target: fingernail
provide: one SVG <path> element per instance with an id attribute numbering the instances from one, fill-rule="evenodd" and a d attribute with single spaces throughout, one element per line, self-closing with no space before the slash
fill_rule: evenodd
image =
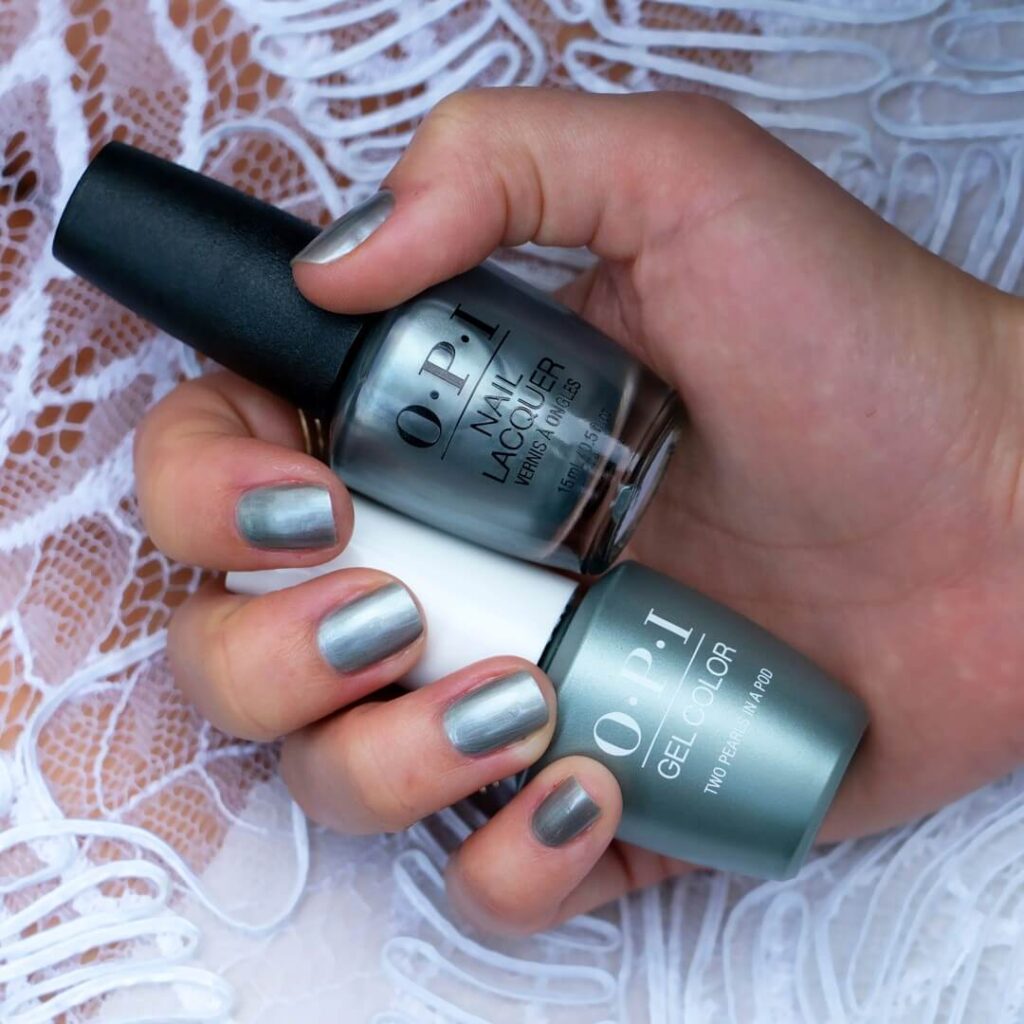
<path id="1" fill-rule="evenodd" d="M 337 542 L 337 536 L 330 492 L 326 487 L 314 485 L 283 485 L 257 488 L 243 494 L 236 505 L 236 521 L 239 533 L 256 548 L 300 550 L 331 546 Z"/>
<path id="2" fill-rule="evenodd" d="M 395 202 L 393 193 L 387 189 L 382 189 L 352 208 L 326 228 L 292 259 L 292 263 L 326 264 L 347 255 L 364 242 L 387 220 L 394 208 Z"/>
<path id="3" fill-rule="evenodd" d="M 444 730 L 451 744 L 461 753 L 468 755 L 485 754 L 525 738 L 545 725 L 549 718 L 548 705 L 534 676 L 526 671 L 519 671 L 483 685 L 462 697 L 446 710 L 444 717 Z"/>
<path id="4" fill-rule="evenodd" d="M 418 607 L 404 586 L 392 582 L 333 611 L 322 620 L 318 628 L 317 640 L 320 653 L 333 668 L 345 672 L 353 672 L 401 651 L 421 635 L 423 626 Z"/>
<path id="5" fill-rule="evenodd" d="M 533 834 L 539 842 L 548 847 L 558 847 L 564 845 L 579 835 L 598 819 L 601 812 L 599 807 L 573 775 L 564 780 L 544 800 L 534 812 L 531 824 Z"/>

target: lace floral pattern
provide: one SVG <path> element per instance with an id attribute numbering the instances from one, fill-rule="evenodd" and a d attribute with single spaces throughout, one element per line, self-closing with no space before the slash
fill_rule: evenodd
<path id="1" fill-rule="evenodd" d="M 371 190 L 400 153 L 421 116 L 447 92 L 470 85 L 543 84 L 600 91 L 695 89 L 723 94 L 920 242 L 1006 291 L 1024 288 L 1024 5 L 981 0 L 412 0 L 8 0 L 0 5 L 0 583 L 0 1011 L 4 1022 L 170 1020 L 441 1022 L 895 1022 L 1024 1021 L 1024 773 L 1003 780 L 912 827 L 823 852 L 792 882 L 758 884 L 707 873 L 668 884 L 534 939 L 496 944 L 457 930 L 447 916 L 440 873 L 446 853 L 482 819 L 479 806 L 464 803 L 394 838 L 347 840 L 308 829 L 275 779 L 273 750 L 226 739 L 200 721 L 171 688 L 162 649 L 168 615 L 197 582 L 197 572 L 165 560 L 142 534 L 132 490 L 130 436 L 143 411 L 196 366 L 190 354 L 60 268 L 47 251 L 56 216 L 89 156 L 106 140 L 119 137 L 208 172 L 312 219 L 327 221 Z M 506 257 L 538 282 L 556 284 L 584 262 L 581 253 L 530 249 Z"/>

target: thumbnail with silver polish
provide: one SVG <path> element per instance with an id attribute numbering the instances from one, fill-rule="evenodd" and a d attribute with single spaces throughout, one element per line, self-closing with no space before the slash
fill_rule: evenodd
<path id="1" fill-rule="evenodd" d="M 292 259 L 293 265 L 297 263 L 326 264 L 347 255 L 364 242 L 387 220 L 395 207 L 394 194 L 384 188 L 352 208 L 326 228 Z"/>
<path id="2" fill-rule="evenodd" d="M 242 495 L 236 506 L 236 524 L 241 535 L 253 546 L 262 549 L 283 549 L 296 550 L 326 547 L 337 543 L 337 537 L 330 493 L 326 487 L 315 485 L 281 485 L 253 489 Z"/>
<path id="3" fill-rule="evenodd" d="M 574 776 L 566 778 L 538 807 L 532 818 L 531 827 L 535 838 L 544 845 L 550 847 L 559 847 L 571 841 L 597 820 L 601 812 L 599 807 Z"/>
<path id="4" fill-rule="evenodd" d="M 465 755 L 478 755 L 488 753 L 527 737 L 545 725 L 549 717 L 548 707 L 543 694 L 534 676 L 525 670 L 494 680 L 468 693 L 447 709 L 444 718 L 444 728 L 447 736 L 454 748 Z"/>
<path id="5" fill-rule="evenodd" d="M 422 635 L 423 626 L 418 607 L 404 586 L 392 582 L 327 614 L 320 624 L 317 633 L 317 643 L 321 654 L 332 667 L 342 672 L 353 672 L 400 651 Z"/>

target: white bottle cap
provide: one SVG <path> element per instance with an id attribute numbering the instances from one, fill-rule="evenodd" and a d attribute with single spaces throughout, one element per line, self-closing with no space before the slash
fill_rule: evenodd
<path id="1" fill-rule="evenodd" d="M 496 655 L 515 655 L 537 664 L 577 585 L 576 581 L 468 543 L 397 514 L 354 494 L 355 528 L 350 543 L 339 557 L 315 567 L 228 573 L 226 588 L 241 594 L 260 594 L 288 587 L 342 568 L 367 567 L 389 572 L 411 589 L 425 613 L 428 633 L 424 656 L 403 682 L 410 686 L 424 685 L 476 661 Z"/>

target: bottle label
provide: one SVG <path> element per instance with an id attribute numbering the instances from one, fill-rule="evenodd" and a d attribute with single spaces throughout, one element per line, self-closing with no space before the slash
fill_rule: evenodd
<path id="1" fill-rule="evenodd" d="M 639 375 L 651 376 L 620 348 L 560 306 L 503 274 L 482 267 L 429 290 L 400 309 L 376 344 L 371 368 L 340 408 L 333 432 L 332 459 L 337 469 L 354 488 L 408 514 L 453 533 L 524 558 L 576 568 L 576 557 L 552 558 L 612 462 L 633 458 L 618 439 L 621 423 L 634 400 Z"/>
<path id="2" fill-rule="evenodd" d="M 686 626 L 660 614 L 653 606 L 643 618 L 643 645 L 634 647 L 623 657 L 618 673 L 624 707 L 602 713 L 595 719 L 592 731 L 595 747 L 609 758 L 631 757 L 639 760 L 634 770 L 654 773 L 663 781 L 671 784 L 696 771 L 697 791 L 704 797 L 718 798 L 727 787 L 730 770 L 742 754 L 743 743 L 764 705 L 769 704 L 773 669 L 743 656 L 737 639 L 721 637 L 721 629 L 711 633 L 692 624 Z M 716 701 L 727 700 L 733 707 L 725 720 L 714 713 Z"/>
<path id="3" fill-rule="evenodd" d="M 549 355 L 523 352 L 524 345 L 511 338 L 512 328 L 484 321 L 459 302 L 448 315 L 461 347 L 450 341 L 433 343 L 416 376 L 426 376 L 423 400 L 399 410 L 394 424 L 399 437 L 414 448 L 435 449 L 440 445 L 439 460 L 465 456 L 484 480 L 515 487 L 551 487 L 560 494 L 577 495 L 582 491 L 607 447 L 609 431 L 613 429 L 613 410 L 604 405 L 597 409 L 581 433 L 578 429 L 578 404 L 587 404 L 585 381 L 570 374 L 567 364 L 556 360 Z M 441 388 L 450 388 L 461 402 L 450 430 L 439 416 L 438 404 Z M 563 457 L 567 451 L 571 460 L 551 474 L 543 471 L 548 456 Z M 510 346 L 502 358 L 503 347 Z"/>
<path id="4" fill-rule="evenodd" d="M 496 321 L 490 309 L 491 322 L 473 312 L 471 305 L 458 301 L 448 314 L 450 337 L 431 343 L 416 373 L 420 389 L 417 401 L 400 409 L 395 418 L 396 435 L 413 448 L 430 451 L 440 461 L 459 460 L 459 471 L 474 474 L 493 485 L 549 491 L 539 499 L 565 510 L 586 488 L 597 465 L 608 450 L 618 396 L 608 386 L 608 381 L 584 366 L 582 355 L 519 324 Z M 559 461 L 549 472 L 546 463 Z M 559 360 L 549 354 L 557 347 Z"/>

